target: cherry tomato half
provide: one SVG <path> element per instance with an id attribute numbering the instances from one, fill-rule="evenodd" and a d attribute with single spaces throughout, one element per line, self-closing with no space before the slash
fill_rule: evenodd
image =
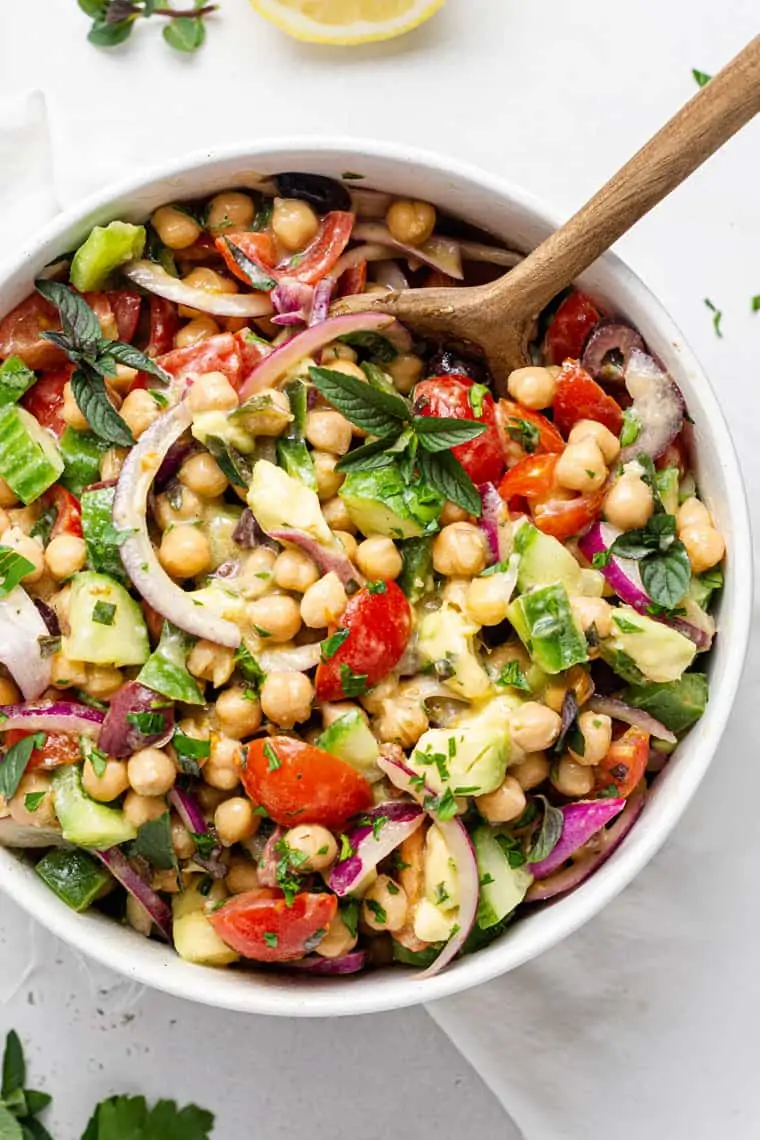
<path id="1" fill-rule="evenodd" d="M 55 484 L 45 492 L 42 498 L 43 508 L 53 507 L 56 512 L 56 518 L 50 533 L 51 539 L 63 534 L 82 537 L 81 507 L 79 499 L 59 484 Z"/>
<path id="2" fill-rule="evenodd" d="M 318 823 L 331 829 L 340 828 L 349 817 L 372 806 L 373 797 L 370 783 L 348 763 L 314 746 L 293 737 L 276 736 L 254 740 L 248 745 L 246 762 L 241 775 L 247 794 L 257 804 L 263 805 L 272 819 L 287 828 L 301 822 Z"/>
<path id="3" fill-rule="evenodd" d="M 644 776 L 649 757 L 650 735 L 638 727 L 630 727 L 625 733 L 612 743 L 605 757 L 600 761 L 597 771 L 597 788 L 601 790 L 614 784 L 618 796 L 626 798 L 634 791 Z"/>
<path id="4" fill-rule="evenodd" d="M 574 290 L 561 302 L 547 331 L 544 343 L 544 353 L 547 365 L 562 365 L 568 357 L 579 358 L 591 331 L 601 319 L 601 315 L 587 296 L 580 292 Z"/>
<path id="5" fill-rule="evenodd" d="M 22 406 L 36 418 L 41 425 L 60 437 L 67 426 L 62 416 L 64 397 L 64 388 L 73 373 L 74 365 L 65 364 L 60 367 L 45 372 L 21 399 Z"/>
<path id="6" fill-rule="evenodd" d="M 236 231 L 221 235 L 215 239 L 215 244 L 227 267 L 232 274 L 247 285 L 251 286 L 251 281 L 235 260 L 228 243 L 232 244 L 265 273 L 274 276 L 272 272 L 276 258 L 276 249 L 272 236 L 266 231 L 258 232 Z"/>
<path id="7" fill-rule="evenodd" d="M 179 326 L 179 321 L 176 306 L 162 298 L 151 296 L 149 300 L 149 314 L 150 318 L 149 333 L 149 340 L 145 351 L 147 355 L 153 358 L 169 353 L 173 346 L 174 338 Z"/>
<path id="8" fill-rule="evenodd" d="M 340 700 L 357 695 L 353 680 L 357 675 L 365 678 L 365 689 L 373 687 L 394 668 L 404 653 L 412 628 L 412 618 L 408 600 L 395 582 L 387 581 L 363 588 L 351 597 L 336 629 L 331 628 L 330 634 L 342 635 L 342 631 L 347 631 L 342 641 L 329 658 L 318 665 L 316 676 L 316 695 L 318 700 Z"/>
<path id="9" fill-rule="evenodd" d="M 568 435 L 574 424 L 581 420 L 589 419 L 603 423 L 614 435 L 619 435 L 623 423 L 622 410 L 616 401 L 603 390 L 575 360 L 566 360 L 558 379 L 553 408 L 554 419 L 557 426 L 564 435 Z"/>
<path id="10" fill-rule="evenodd" d="M 27 771 L 43 768 L 48 769 L 53 769 L 66 764 L 79 763 L 82 758 L 78 737 L 55 733 L 48 733 L 42 747 L 33 750 L 27 765 Z M 5 747 L 9 748 L 23 739 L 34 734 L 23 730 L 8 730 L 5 734 Z"/>
<path id="11" fill-rule="evenodd" d="M 302 283 L 314 285 L 329 273 L 343 252 L 350 238 L 354 222 L 354 214 L 346 211 L 332 211 L 324 216 L 318 233 L 311 243 L 301 252 L 292 255 L 277 265 L 277 274 L 294 278 Z"/>
<path id="12" fill-rule="evenodd" d="M 339 279 L 336 292 L 339 297 L 359 294 L 363 293 L 367 279 L 367 261 L 362 261 L 359 265 L 345 270 Z"/>
<path id="13" fill-rule="evenodd" d="M 222 372 L 234 387 L 238 388 L 241 377 L 242 363 L 239 345 L 232 333 L 220 333 L 187 347 L 173 350 L 159 357 L 156 362 L 173 376 L 176 386 L 183 390 L 189 387 L 200 376 L 210 372 Z"/>
<path id="14" fill-rule="evenodd" d="M 56 308 L 38 293 L 33 293 L 12 310 L 0 323 L 0 358 L 17 355 L 33 370 L 55 369 L 67 361 L 64 351 L 41 336 L 44 331 L 60 330 L 61 324 Z"/>
<path id="15" fill-rule="evenodd" d="M 505 465 L 497 426 L 494 400 L 490 392 L 482 391 L 482 386 L 477 386 L 477 395 L 483 399 L 476 400 L 477 416 L 472 407 L 471 390 L 476 387 L 473 380 L 463 374 L 446 374 L 427 379 L 418 384 L 414 391 L 414 410 L 416 414 L 441 418 L 448 417 L 487 424 L 486 430 L 478 437 L 466 443 L 455 446 L 450 450 L 474 483 L 497 482 L 501 476 Z"/>
<path id="16" fill-rule="evenodd" d="M 518 495 L 529 500 L 537 499 L 550 495 L 554 485 L 557 454 L 538 454 L 526 456 L 506 473 L 499 486 L 499 494 L 507 501 Z"/>
<path id="17" fill-rule="evenodd" d="M 279 962 L 298 959 L 311 952 L 337 912 L 338 900 L 333 894 L 301 892 L 295 896 L 289 908 L 283 897 L 267 898 L 265 892 L 256 890 L 235 896 L 207 917 L 221 939 L 244 957 L 263 962 Z"/>
<path id="18" fill-rule="evenodd" d="M 554 424 L 545 416 L 509 399 L 500 399 L 496 407 L 496 421 L 501 433 L 501 440 L 505 456 L 528 454 L 559 453 L 564 450 L 565 442 Z"/>
<path id="19" fill-rule="evenodd" d="M 546 499 L 532 502 L 531 509 L 535 526 L 543 532 L 561 540 L 566 539 L 585 531 L 599 515 L 604 497 L 604 489 L 592 493 L 579 495 L 568 499 L 550 496 Z"/>

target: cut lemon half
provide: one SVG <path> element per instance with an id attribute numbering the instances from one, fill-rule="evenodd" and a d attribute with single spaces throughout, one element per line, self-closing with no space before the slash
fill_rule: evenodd
<path id="1" fill-rule="evenodd" d="M 421 25 L 443 6 L 444 0 L 251 0 L 254 9 L 289 35 L 306 42 L 346 45 L 389 39 L 403 34 Z"/>

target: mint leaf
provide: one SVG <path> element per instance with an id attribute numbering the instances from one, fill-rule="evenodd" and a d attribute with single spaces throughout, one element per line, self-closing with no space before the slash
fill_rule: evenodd
<path id="1" fill-rule="evenodd" d="M 26 574 L 34 570 L 33 564 L 13 548 L 6 546 L 0 546 L 0 598 L 6 597 L 20 582 Z"/>
<path id="2" fill-rule="evenodd" d="M 478 518 L 482 512 L 481 499 L 475 486 L 457 459 L 448 451 L 434 453 L 423 451 L 419 455 L 419 467 L 423 479 L 447 498 Z"/>
<path id="3" fill-rule="evenodd" d="M 385 437 L 398 433 L 402 425 L 411 419 L 408 403 L 399 396 L 388 393 L 346 374 L 314 366 L 309 369 L 310 379 L 323 397 L 353 424 L 374 435 Z"/>
<path id="4" fill-rule="evenodd" d="M 412 422 L 421 447 L 430 452 L 446 451 L 453 447 L 470 441 L 481 435 L 487 429 L 485 424 L 449 417 L 415 416 Z"/>
<path id="5" fill-rule="evenodd" d="M 0 794 L 7 802 L 15 794 L 34 750 L 44 746 L 47 734 L 39 732 L 22 739 L 8 748 L 0 763 Z"/>
<path id="6" fill-rule="evenodd" d="M 702 88 L 708 84 L 711 80 L 712 76 L 697 69 L 693 68 L 692 70 L 692 74 L 698 86 Z"/>
<path id="7" fill-rule="evenodd" d="M 169 870 L 177 867 L 177 861 L 172 842 L 170 816 L 168 810 L 160 816 L 141 825 L 131 848 L 133 854 L 142 856 L 154 867 L 161 870 Z"/>
<path id="8" fill-rule="evenodd" d="M 535 424 L 521 417 L 510 415 L 504 417 L 504 426 L 509 436 L 528 454 L 534 454 L 540 442 L 540 430 Z"/>
<path id="9" fill-rule="evenodd" d="M 118 363 L 150 374 L 165 383 L 171 383 L 172 377 L 151 358 L 133 346 L 119 341 L 113 341 L 103 340 L 102 345 L 103 349 Z M 156 398 L 160 393 L 150 393 Z"/>
<path id="10" fill-rule="evenodd" d="M 118 446 L 130 447 L 134 445 L 135 441 L 130 429 L 111 403 L 106 390 L 104 380 L 93 368 L 83 365 L 73 373 L 71 380 L 72 391 L 78 407 L 89 423 L 90 427 L 96 436 Z"/>
<path id="11" fill-rule="evenodd" d="M 59 282 L 43 280 L 39 280 L 34 283 L 37 291 L 58 309 L 64 334 L 71 342 L 73 348 L 87 354 L 95 350 L 101 339 L 101 328 L 97 316 L 81 295 L 72 288 Z"/>
<path id="12" fill-rule="evenodd" d="M 205 25 L 201 19 L 183 16 L 178 16 L 163 28 L 163 36 L 166 42 L 176 50 L 185 53 L 192 53 L 202 46 L 205 40 Z"/>
<path id="13" fill-rule="evenodd" d="M 393 440 L 385 437 L 363 445 L 345 454 L 336 465 L 336 470 L 343 472 L 375 470 L 384 467 L 389 466 L 394 462 L 393 455 L 388 452 L 389 445 Z M 402 438 L 399 435 L 396 439 Z"/>
<path id="14" fill-rule="evenodd" d="M 641 563 L 641 578 L 645 589 L 654 603 L 667 609 L 672 609 L 682 600 L 688 587 L 691 575 L 691 568 L 686 549 L 680 541 L 676 539 L 664 554 L 647 558 Z"/>
<path id="15" fill-rule="evenodd" d="M 7 1099 L 17 1090 L 23 1089 L 26 1076 L 26 1072 L 23 1052 L 20 1040 L 16 1032 L 12 1030 L 7 1034 L 2 1066 L 2 1084 L 1 1091 L 3 1099 Z"/>

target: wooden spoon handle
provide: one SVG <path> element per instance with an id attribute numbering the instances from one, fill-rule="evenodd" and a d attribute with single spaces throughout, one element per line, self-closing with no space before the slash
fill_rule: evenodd
<path id="1" fill-rule="evenodd" d="M 547 304 L 616 241 L 760 111 L 760 35 L 756 37 L 703 88 L 567 222 L 491 288 L 488 305 L 509 305 L 510 319 L 536 316 Z"/>

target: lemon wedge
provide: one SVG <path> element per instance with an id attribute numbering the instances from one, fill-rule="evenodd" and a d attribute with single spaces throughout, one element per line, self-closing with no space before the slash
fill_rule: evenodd
<path id="1" fill-rule="evenodd" d="M 348 45 L 388 39 L 401 35 L 419 26 L 430 18 L 446 0 L 250 0 L 255 10 L 294 38 L 313 43 Z"/>

